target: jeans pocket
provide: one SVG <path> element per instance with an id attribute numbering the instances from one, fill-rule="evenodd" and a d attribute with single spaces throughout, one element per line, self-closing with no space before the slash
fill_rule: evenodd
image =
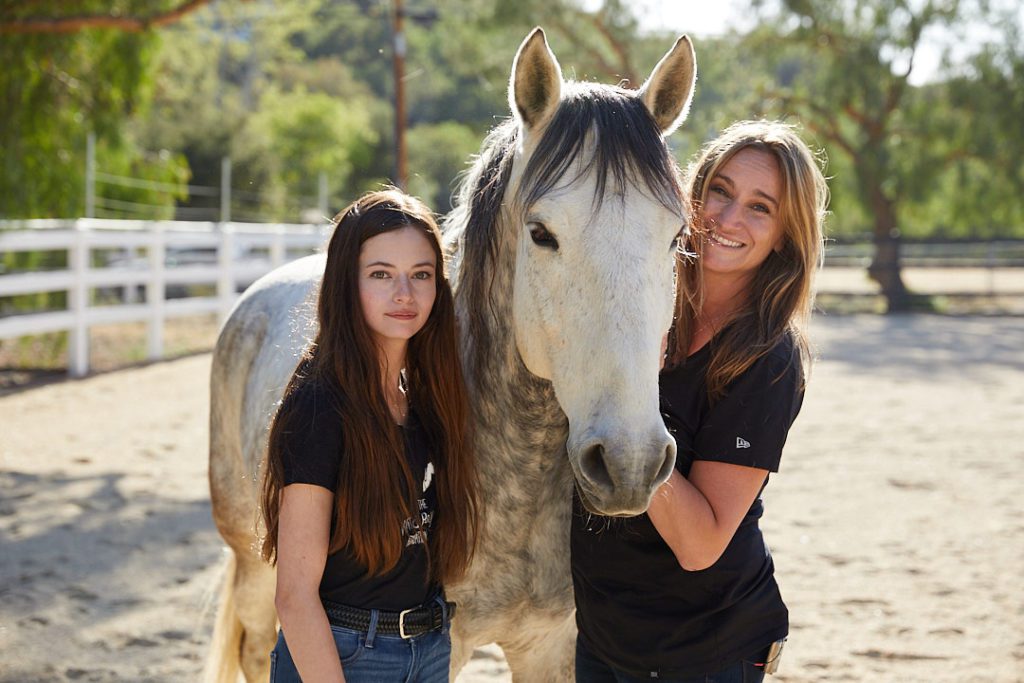
<path id="1" fill-rule="evenodd" d="M 349 629 L 339 627 L 331 626 L 332 635 L 333 635 L 340 660 L 343 666 L 354 662 L 361 656 L 365 649 L 365 635 L 361 632 Z"/>
<path id="2" fill-rule="evenodd" d="M 277 654 L 276 649 L 270 653 L 270 683 L 275 683 L 276 672 L 277 664 Z"/>

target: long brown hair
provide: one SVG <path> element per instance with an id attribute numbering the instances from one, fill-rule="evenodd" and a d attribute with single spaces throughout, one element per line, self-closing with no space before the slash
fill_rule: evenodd
<path id="1" fill-rule="evenodd" d="M 341 426 L 345 455 L 341 459 L 334 504 L 335 519 L 329 545 L 331 554 L 345 547 L 374 576 L 396 567 L 405 545 L 402 535 L 403 520 L 420 515 L 416 503 L 418 487 L 405 456 L 402 436 L 389 411 L 381 379 L 382 356 L 365 321 L 358 290 L 358 261 L 362 244 L 373 236 L 411 226 L 424 232 L 434 251 L 437 265 L 436 298 L 424 327 L 410 339 L 406 355 L 407 396 L 426 434 L 434 466 L 438 508 L 427 543 L 432 577 L 441 583 L 462 576 L 471 558 L 479 529 L 479 504 L 475 463 L 471 451 L 469 405 L 459 358 L 454 305 L 440 244 L 440 233 L 432 213 L 423 203 L 394 189 L 367 193 L 338 214 L 327 252 L 327 260 L 318 300 L 319 331 L 292 376 L 270 430 L 267 461 L 262 490 L 262 513 L 266 531 L 261 554 L 270 563 L 276 562 L 283 469 L 282 458 L 283 439 L 297 415 L 289 396 L 308 381 L 321 383 L 339 397 L 334 408 Z"/>
<path id="2" fill-rule="evenodd" d="M 701 255 L 706 236 L 702 208 L 708 194 L 710 182 L 727 162 L 743 149 L 750 148 L 766 152 L 776 159 L 782 186 L 778 219 L 784 228 L 781 249 L 771 251 L 752 278 L 745 303 L 715 339 L 707 376 L 708 393 L 713 400 L 722 396 L 728 384 L 774 347 L 787 333 L 793 337 L 795 357 L 805 371 L 810 367 L 811 353 L 806 331 L 814 301 L 813 281 L 823 257 L 823 225 L 828 197 L 826 180 L 813 153 L 788 124 L 770 121 L 742 121 L 733 124 L 705 146 L 697 158 L 688 168 L 686 182 L 691 219 L 691 231 L 678 257 L 676 311 L 669 347 L 669 364 L 674 365 L 685 361 L 705 296 Z"/>

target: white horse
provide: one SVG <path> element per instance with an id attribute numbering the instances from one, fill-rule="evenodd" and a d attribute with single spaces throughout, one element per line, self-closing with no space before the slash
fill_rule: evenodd
<path id="1" fill-rule="evenodd" d="M 459 191 L 456 208 L 444 223 L 461 334 L 461 349 L 474 408 L 476 443 L 484 504 L 484 535 L 466 578 L 446 590 L 460 608 L 453 624 L 453 676 L 477 646 L 497 641 L 519 680 L 566 680 L 572 677 L 575 628 L 568 548 L 573 480 L 588 509 L 608 515 L 638 515 L 674 466 L 675 446 L 660 416 L 658 397 L 659 347 L 672 319 L 675 239 L 686 224 L 675 165 L 663 139 L 685 119 L 695 81 L 695 58 L 688 38 L 680 38 L 639 90 L 562 80 L 560 68 L 539 28 L 522 43 L 513 65 L 509 96 L 513 116 L 491 132 Z M 249 682 L 266 681 L 277 620 L 273 603 L 275 571 L 255 553 L 254 523 L 268 424 L 300 352 L 314 335 L 312 298 L 324 269 L 324 257 L 309 257 L 280 268 L 254 284 L 239 301 L 220 334 L 214 354 L 211 382 L 210 486 L 215 521 L 231 552 L 207 669 L 208 677 L 234 683 L 239 666 Z"/>

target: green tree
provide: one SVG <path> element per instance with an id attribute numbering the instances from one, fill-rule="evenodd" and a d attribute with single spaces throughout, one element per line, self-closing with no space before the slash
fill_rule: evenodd
<path id="1" fill-rule="evenodd" d="M 752 37 L 777 71 L 777 83 L 767 94 L 774 102 L 774 111 L 797 115 L 813 133 L 828 146 L 833 157 L 837 154 L 847 157 L 858 201 L 871 219 L 875 253 L 868 272 L 880 285 L 890 311 L 908 310 L 914 303 L 902 279 L 900 255 L 901 227 L 912 202 L 926 201 L 960 151 L 943 142 L 952 139 L 938 134 L 943 127 L 957 127 L 956 114 L 937 120 L 934 93 L 915 88 L 908 82 L 926 30 L 949 28 L 975 15 L 967 0 L 929 0 L 923 3 L 906 0 L 849 0 L 825 3 L 802 0 L 784 0 L 776 11 L 766 7 L 763 14 L 771 22 Z"/>
<path id="2" fill-rule="evenodd" d="M 113 175 L 133 175 L 153 182 L 102 188 L 108 206 L 99 205 L 99 214 L 139 217 L 165 217 L 188 178 L 181 155 L 150 150 L 124 125 L 127 119 L 145 116 L 152 89 L 150 69 L 159 40 L 152 28 L 174 22 L 206 1 L 180 1 L 142 2 L 137 0 L 85 1 L 72 6 L 55 0 L 4 2 L 0 12 L 0 64 L 0 157 L 0 217 L 12 218 L 81 216 L 84 210 L 86 153 L 86 138 L 91 131 L 97 136 L 96 159 L 99 171 Z"/>
<path id="3" fill-rule="evenodd" d="M 328 178 L 329 211 L 338 208 L 344 201 L 358 193 L 358 183 L 353 172 L 367 166 L 378 141 L 377 134 L 371 124 L 372 107 L 358 100 L 337 98 L 321 93 L 309 93 L 300 90 L 289 93 L 278 93 L 270 89 L 263 96 L 255 114 L 247 120 L 245 129 L 235 138 L 235 157 L 244 162 L 249 154 L 259 154 L 269 166 L 269 184 L 275 191 L 268 199 L 276 200 L 277 205 L 268 207 L 277 215 L 293 221 L 301 219 L 302 212 L 316 207 L 317 180 L 321 172 Z"/>
<path id="4" fill-rule="evenodd" d="M 1000 18 L 997 38 L 988 43 L 942 85 L 942 95 L 958 115 L 955 138 L 957 142 L 945 174 L 945 187 L 937 193 L 949 198 L 943 213 L 951 223 L 974 226 L 971 236 L 1004 237 L 1024 235 L 1024 97 L 1024 30 L 1021 24 L 1019 10 L 1010 7 Z"/>
<path id="5" fill-rule="evenodd" d="M 573 0 L 526 1 L 506 4 L 491 0 L 405 0 L 404 31 L 408 46 L 405 59 L 405 87 L 408 134 L 407 143 L 414 188 L 447 204 L 446 190 L 453 178 L 435 175 L 455 166 L 449 150 L 441 152 L 446 159 L 433 163 L 420 155 L 414 140 L 453 134 L 456 129 L 436 128 L 440 124 L 453 121 L 466 128 L 455 135 L 466 141 L 468 130 L 476 133 L 475 150 L 486 130 L 508 112 L 506 92 L 511 62 L 518 45 L 536 24 L 544 25 L 566 71 L 578 78 L 594 78 L 605 81 L 623 78 L 624 67 L 616 60 L 622 46 L 632 46 L 636 23 L 617 1 L 596 13 L 583 10 Z M 391 8 L 383 3 L 362 0 L 352 3 L 323 3 L 314 11 L 314 27 L 296 38 L 296 42 L 316 62 L 339 61 L 356 74 L 378 99 L 391 105 L 395 94 L 392 66 Z M 382 142 L 379 159 L 387 162 L 383 175 L 389 175 L 394 165 L 393 119 L 390 115 L 378 126 Z M 615 45 L 601 31 L 615 22 Z"/>
<path id="6" fill-rule="evenodd" d="M 0 99 L 0 147 L 3 151 L 0 167 L 0 216 L 11 218 L 80 216 L 84 210 L 86 140 L 88 132 L 94 132 L 114 158 L 129 159 L 138 154 L 118 126 L 128 112 L 144 108 L 147 88 L 147 67 L 152 51 L 153 37 L 147 34 L 130 34 L 102 31 L 86 31 L 71 36 L 34 34 L 9 36 L 0 41 Z M 153 200 L 135 195 L 140 202 Z"/>
<path id="7" fill-rule="evenodd" d="M 471 156 L 480 146 L 480 136 L 474 128 L 454 121 L 448 121 L 435 124 L 423 124 L 411 129 L 408 136 L 410 176 L 408 191 L 424 199 L 435 212 L 444 213 L 450 210 L 453 190 L 459 174 L 466 170 Z"/>
<path id="8" fill-rule="evenodd" d="M 111 29 L 127 32 L 142 32 L 178 21 L 184 16 L 209 3 L 212 0 L 180 0 L 171 4 L 123 0 L 102 3 L 88 2 L 79 2 L 70 7 L 67 2 L 42 2 L 30 0 L 8 0 L 0 9 L 0 34 L 68 34 L 96 28 Z"/>

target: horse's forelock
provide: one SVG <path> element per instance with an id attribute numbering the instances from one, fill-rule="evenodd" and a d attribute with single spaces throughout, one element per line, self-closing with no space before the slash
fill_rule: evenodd
<path id="1" fill-rule="evenodd" d="M 564 97 L 529 160 L 520 184 L 520 206 L 530 206 L 565 180 L 572 182 L 588 174 L 594 174 L 596 185 L 593 209 L 600 209 L 611 181 L 615 194 L 624 195 L 630 184 L 641 184 L 667 209 L 682 213 L 682 197 L 675 163 L 653 118 L 639 97 L 623 88 L 587 83 L 569 83 Z M 590 155 L 574 177 L 568 177 L 573 165 L 588 151 Z"/>

